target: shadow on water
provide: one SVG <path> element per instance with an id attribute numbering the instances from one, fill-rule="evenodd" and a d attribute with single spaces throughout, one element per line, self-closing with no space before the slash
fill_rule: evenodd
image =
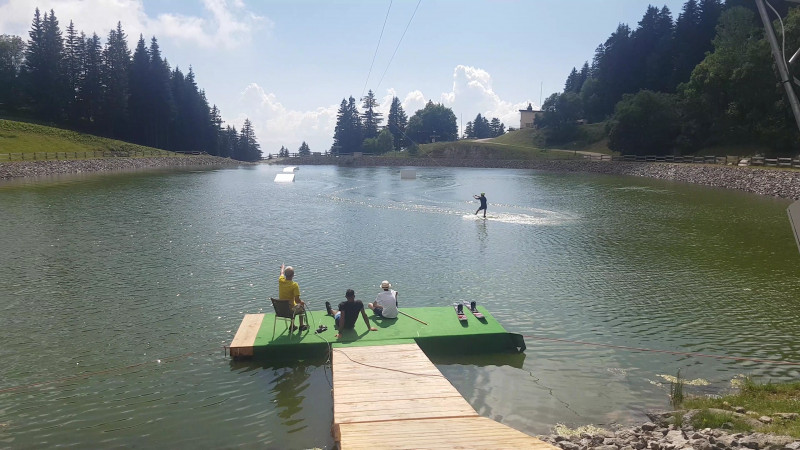
<path id="1" fill-rule="evenodd" d="M 509 351 L 507 352 L 484 354 L 460 354 L 456 352 L 450 354 L 442 353 L 425 353 L 435 365 L 471 365 L 480 367 L 493 366 L 508 366 L 520 369 L 523 367 L 526 355 L 522 352 Z"/>
<path id="2" fill-rule="evenodd" d="M 332 398 L 329 394 L 332 381 L 330 367 L 324 359 L 314 360 L 270 360 L 248 359 L 246 360 L 231 360 L 230 365 L 231 371 L 243 374 L 250 372 L 257 376 L 268 397 L 281 424 L 285 426 L 288 434 L 303 432 L 319 420 L 322 411 L 331 411 L 331 416 L 328 420 L 332 419 Z"/>

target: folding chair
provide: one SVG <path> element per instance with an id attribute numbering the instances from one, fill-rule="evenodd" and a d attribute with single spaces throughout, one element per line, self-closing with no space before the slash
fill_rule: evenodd
<path id="1" fill-rule="evenodd" d="M 292 307 L 293 301 L 291 300 L 270 298 L 270 299 L 275 310 L 275 318 L 273 326 L 273 335 L 272 340 L 274 340 L 276 325 L 279 318 L 290 323 L 287 327 L 289 330 L 289 338 L 290 340 L 292 335 L 291 330 L 294 325 L 294 318 L 297 316 L 303 316 L 305 323 L 308 324 L 308 321 L 305 309 L 298 312 Z"/>

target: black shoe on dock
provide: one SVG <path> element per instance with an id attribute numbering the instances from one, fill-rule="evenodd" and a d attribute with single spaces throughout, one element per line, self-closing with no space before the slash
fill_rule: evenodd
<path id="1" fill-rule="evenodd" d="M 325 304 L 326 310 L 328 315 L 333 315 L 333 313 L 330 302 L 326 301 Z"/>

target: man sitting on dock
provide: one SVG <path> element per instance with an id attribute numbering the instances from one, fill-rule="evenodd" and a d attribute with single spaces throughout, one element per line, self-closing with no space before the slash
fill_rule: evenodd
<path id="1" fill-rule="evenodd" d="M 292 307 L 297 315 L 305 310 L 305 304 L 300 298 L 300 291 L 298 283 L 293 281 L 294 271 L 292 266 L 285 267 L 282 263 L 279 281 L 279 299 L 288 300 L 292 301 Z M 299 319 L 300 322 L 299 327 L 300 331 L 304 331 L 308 329 L 308 326 L 304 324 L 304 316 L 300 314 Z M 289 331 L 294 331 L 294 325 L 292 325 L 292 329 Z"/>
<path id="2" fill-rule="evenodd" d="M 377 295 L 374 303 L 369 303 L 368 307 L 373 310 L 376 316 L 388 319 L 396 319 L 398 315 L 398 311 L 397 292 L 391 289 L 391 285 L 388 280 L 383 280 L 380 285 L 383 290 Z"/>
<path id="3" fill-rule="evenodd" d="M 359 300 L 355 300 L 355 291 L 349 288 L 346 292 L 346 301 L 338 305 L 339 310 L 335 311 L 330 308 L 329 302 L 326 302 L 326 307 L 328 314 L 333 315 L 338 325 L 339 332 L 335 338 L 340 338 L 344 329 L 354 329 L 359 312 L 360 312 L 366 324 L 369 331 L 378 331 L 376 327 L 371 327 L 362 302 Z"/>

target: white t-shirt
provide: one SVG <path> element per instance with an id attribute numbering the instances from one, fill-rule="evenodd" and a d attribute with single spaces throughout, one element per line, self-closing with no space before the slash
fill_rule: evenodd
<path id="1" fill-rule="evenodd" d="M 375 302 L 376 305 L 382 307 L 383 309 L 381 313 L 383 317 L 390 318 L 396 318 L 398 314 L 396 295 L 395 291 L 391 289 L 382 291 L 377 295 Z"/>

